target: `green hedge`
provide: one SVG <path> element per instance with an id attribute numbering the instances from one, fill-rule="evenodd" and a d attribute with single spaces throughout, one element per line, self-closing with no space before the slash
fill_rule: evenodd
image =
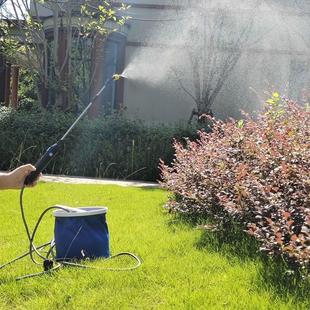
<path id="1" fill-rule="evenodd" d="M 118 116 L 112 116 L 91 121 L 86 118 L 78 124 L 72 133 L 68 136 L 63 149 L 49 165 L 46 171 L 47 173 L 94 177 L 99 177 L 123 179 L 135 179 L 153 181 L 159 179 L 159 171 L 158 166 L 160 158 L 167 162 L 171 162 L 174 153 L 172 143 L 174 138 L 181 140 L 185 137 L 196 138 L 197 128 L 181 124 L 148 126 L 140 121 L 132 121 Z M 40 110 L 16 111 L 0 108 L 0 170 L 9 170 L 23 163 L 35 163 L 46 148 L 62 137 L 77 116 L 71 114 L 55 113 Z"/>

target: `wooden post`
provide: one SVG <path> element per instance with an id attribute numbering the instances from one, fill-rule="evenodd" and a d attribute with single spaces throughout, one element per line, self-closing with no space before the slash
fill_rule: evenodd
<path id="1" fill-rule="evenodd" d="M 11 70 L 11 64 L 7 63 L 5 67 L 5 78 L 4 95 L 4 103 L 6 107 L 8 107 L 10 102 L 10 94 Z"/>
<path id="2" fill-rule="evenodd" d="M 5 65 L 5 60 L 0 50 L 0 102 L 4 102 L 5 84 L 5 70 L 6 72 Z"/>
<path id="3" fill-rule="evenodd" d="M 103 84 L 103 72 L 104 44 L 105 40 L 103 36 L 97 34 L 93 46 L 92 50 L 92 54 L 91 69 L 93 78 L 90 92 L 92 98 L 99 91 Z M 101 111 L 100 105 L 102 98 L 102 94 L 95 100 L 94 104 L 90 108 L 88 114 L 90 119 L 94 119 L 98 117 Z"/>
<path id="4" fill-rule="evenodd" d="M 16 66 L 12 66 L 12 98 L 11 102 L 14 109 L 17 109 L 18 105 L 18 91 L 19 73 L 19 68 Z"/>

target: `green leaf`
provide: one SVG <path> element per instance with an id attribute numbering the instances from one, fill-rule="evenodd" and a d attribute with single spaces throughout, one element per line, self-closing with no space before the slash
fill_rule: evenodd
<path id="1" fill-rule="evenodd" d="M 237 123 L 237 128 L 238 128 L 242 129 L 244 126 L 244 120 L 239 120 Z"/>

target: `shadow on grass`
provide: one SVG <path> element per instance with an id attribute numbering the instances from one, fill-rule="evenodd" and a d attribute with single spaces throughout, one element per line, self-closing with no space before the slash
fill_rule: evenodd
<path id="1" fill-rule="evenodd" d="M 149 185 L 145 185 L 143 186 L 137 186 L 137 188 L 141 189 L 143 191 L 149 191 L 151 192 L 153 191 L 164 190 L 158 186 Z"/>
<path id="2" fill-rule="evenodd" d="M 309 298 L 310 286 L 310 278 L 306 278 L 299 272 L 288 272 L 289 269 L 286 263 L 279 257 L 271 257 L 259 250 L 260 243 L 255 239 L 244 232 L 243 228 L 233 223 L 229 224 L 225 230 L 216 230 L 214 231 L 204 228 L 207 219 L 199 217 L 192 218 L 176 216 L 168 221 L 168 228 L 172 231 L 181 226 L 188 225 L 194 229 L 201 228 L 201 235 L 194 245 L 197 249 L 202 250 L 206 249 L 210 252 L 218 253 L 235 263 L 237 258 L 239 262 L 243 263 L 250 260 L 255 262 L 258 267 L 257 277 L 253 280 L 253 284 L 259 289 L 268 289 L 281 298 L 285 299 L 290 298 L 307 303 L 310 310 L 310 302 Z"/>

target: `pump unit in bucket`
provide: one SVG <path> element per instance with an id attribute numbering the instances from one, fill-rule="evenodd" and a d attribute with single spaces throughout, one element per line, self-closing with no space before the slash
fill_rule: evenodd
<path id="1" fill-rule="evenodd" d="M 119 80 L 122 76 L 120 75 L 115 75 L 106 81 L 103 86 L 86 107 L 67 131 L 58 142 L 49 147 L 44 154 L 35 165 L 36 169 L 25 179 L 25 183 L 20 192 L 20 208 L 23 221 L 29 242 L 29 251 L 1 266 L 1 269 L 29 255 L 34 264 L 43 264 L 44 271 L 38 273 L 26 275 L 16 279 L 19 280 L 43 274 L 59 268 L 66 265 L 84 268 L 91 268 L 123 271 L 137 269 L 141 264 L 140 259 L 134 254 L 127 252 L 119 253 L 113 256 L 110 255 L 109 234 L 108 226 L 106 220 L 107 208 L 102 206 L 91 206 L 76 208 L 60 205 L 55 205 L 45 209 L 39 218 L 32 233 L 30 231 L 25 216 L 23 201 L 23 195 L 25 186 L 33 183 L 39 176 L 41 172 L 60 149 L 63 144 L 64 140 L 79 121 L 84 116 L 95 100 L 104 90 L 110 82 Z M 45 214 L 50 210 L 54 210 L 55 223 L 53 240 L 37 247 L 34 243 L 36 232 Z M 132 267 L 114 268 L 106 268 L 93 266 L 82 263 L 85 258 L 93 259 L 100 258 L 111 259 L 123 255 L 129 256 L 137 262 Z M 37 256 L 41 259 L 41 263 L 36 260 Z M 78 263 L 77 261 L 83 261 Z"/>
<path id="2" fill-rule="evenodd" d="M 110 256 L 109 243 L 109 233 L 106 219 L 107 207 L 95 207 L 69 208 L 64 206 L 62 207 L 70 211 L 66 212 L 63 210 L 58 210 L 54 211 L 55 221 L 54 235 L 56 251 L 56 259 L 59 261 L 66 260 L 105 257 L 106 258 Z"/>

